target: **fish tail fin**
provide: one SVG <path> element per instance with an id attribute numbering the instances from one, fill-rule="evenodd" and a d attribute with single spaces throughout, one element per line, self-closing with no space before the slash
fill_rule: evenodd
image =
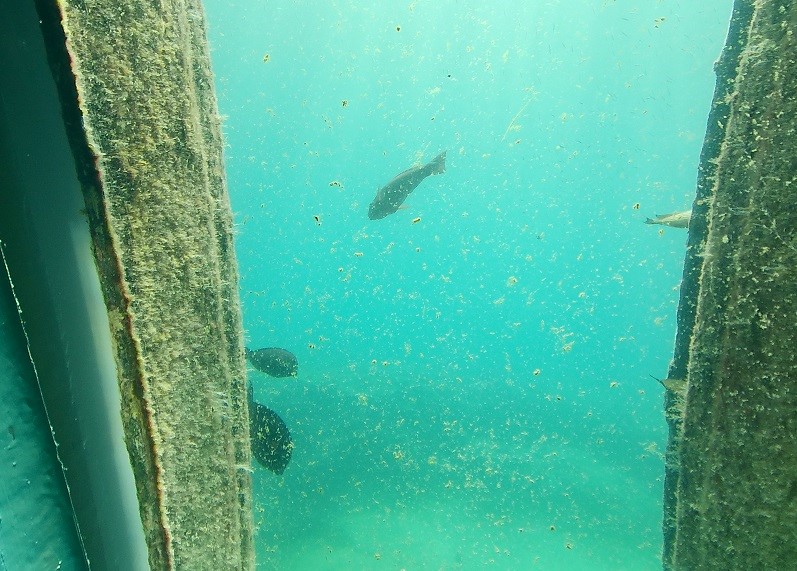
<path id="1" fill-rule="evenodd" d="M 657 221 L 648 217 L 645 221 L 646 224 L 656 224 L 657 222 Z"/>
<path id="2" fill-rule="evenodd" d="M 445 172 L 445 160 L 447 151 L 444 151 L 441 153 L 431 161 L 430 166 L 431 174 L 440 174 Z"/>

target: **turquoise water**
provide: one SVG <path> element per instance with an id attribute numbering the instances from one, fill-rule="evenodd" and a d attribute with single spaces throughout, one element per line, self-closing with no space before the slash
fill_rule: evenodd
<path id="1" fill-rule="evenodd" d="M 244 320 L 250 347 L 282 346 L 298 355 L 298 379 L 273 379 L 251 370 L 256 399 L 277 411 L 291 429 L 296 449 L 283 476 L 255 468 L 257 566 L 262 569 L 660 569 L 663 458 L 666 435 L 661 386 L 648 375 L 664 376 L 671 356 L 686 234 L 682 229 L 644 225 L 645 217 L 690 208 L 714 80 L 712 66 L 724 41 L 732 1 L 678 2 L 589 1 L 509 2 L 207 2 L 212 54 L 226 141 L 227 174 L 236 223 Z M 395 214 L 372 222 L 366 215 L 374 194 L 396 174 L 447 149 L 446 173 L 426 179 Z"/>

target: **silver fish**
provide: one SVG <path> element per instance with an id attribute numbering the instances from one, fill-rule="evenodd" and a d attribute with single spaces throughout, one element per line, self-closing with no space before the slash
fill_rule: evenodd
<path id="1" fill-rule="evenodd" d="M 446 151 L 444 151 L 426 165 L 413 167 L 398 175 L 378 191 L 369 207 L 368 216 L 371 220 L 381 219 L 397 211 L 410 193 L 428 176 L 445 172 L 445 163 Z"/>
<path id="2" fill-rule="evenodd" d="M 669 226 L 679 228 L 688 228 L 691 217 L 691 210 L 686 210 L 663 215 L 657 215 L 654 219 L 647 218 L 645 222 L 647 224 L 656 224 Z"/>

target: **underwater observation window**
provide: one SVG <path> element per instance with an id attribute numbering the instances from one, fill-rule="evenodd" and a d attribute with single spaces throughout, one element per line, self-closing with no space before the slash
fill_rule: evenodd
<path id="1" fill-rule="evenodd" d="M 225 144 L 226 171 L 237 232 L 236 242 L 253 409 L 261 432 L 253 435 L 257 565 L 278 569 L 371 568 L 378 562 L 400 568 L 481 568 L 652 569 L 661 567 L 664 472 L 667 434 L 662 378 L 670 361 L 695 181 L 715 80 L 713 66 L 727 33 L 731 0 L 673 4 L 605 1 L 499 3 L 489 2 L 204 2 Z"/>

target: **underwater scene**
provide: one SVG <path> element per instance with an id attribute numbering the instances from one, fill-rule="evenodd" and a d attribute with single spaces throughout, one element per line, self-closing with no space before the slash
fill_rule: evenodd
<path id="1" fill-rule="evenodd" d="M 647 570 L 661 568 L 663 456 L 667 435 L 661 383 L 672 355 L 688 218 L 715 79 L 712 67 L 725 40 L 732 0 L 681 1 L 581 0 L 557 1 L 247 2 L 206 1 L 210 44 L 224 133 L 228 183 L 236 224 L 236 243 L 254 416 L 280 423 L 280 437 L 289 438 L 276 462 L 256 464 L 253 476 L 258 569 L 284 570 L 393 569 Z M 276 347 L 289 361 L 266 361 Z"/>

